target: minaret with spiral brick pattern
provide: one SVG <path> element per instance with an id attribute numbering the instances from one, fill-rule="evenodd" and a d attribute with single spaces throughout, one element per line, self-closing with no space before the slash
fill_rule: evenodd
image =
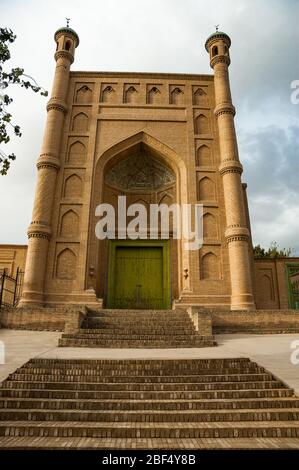
<path id="1" fill-rule="evenodd" d="M 228 246 L 231 281 L 231 310 L 255 310 L 249 254 L 249 244 L 250 236 L 246 221 L 246 217 L 243 199 L 241 176 L 243 168 L 239 160 L 237 142 L 234 121 L 235 109 L 232 103 L 228 68 L 230 64 L 229 50 L 231 41 L 228 35 L 217 30 L 207 39 L 205 46 L 210 55 L 210 64 L 214 71 L 215 101 L 216 105 L 214 111 L 218 125 L 221 161 L 219 170 L 222 177 L 224 194 L 226 218 L 226 228 L 225 235 Z"/>
<path id="2" fill-rule="evenodd" d="M 70 67 L 74 60 L 75 49 L 79 43 L 79 38 L 76 32 L 67 26 L 56 30 L 54 38 L 57 45 L 55 54 L 56 66 L 51 97 L 47 105 L 47 117 L 42 148 L 37 164 L 38 173 L 32 220 L 28 230 L 28 248 L 22 297 L 20 302 L 20 306 L 31 305 L 44 305 L 44 283 L 49 241 L 51 237 L 52 213 L 57 175 L 60 167 L 60 149 L 62 132 L 65 114 L 67 110 L 66 103 L 69 81 Z"/>

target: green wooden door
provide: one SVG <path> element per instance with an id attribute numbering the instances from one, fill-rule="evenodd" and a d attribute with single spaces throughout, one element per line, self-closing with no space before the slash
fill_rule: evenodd
<path id="1" fill-rule="evenodd" d="M 294 309 L 299 309 L 299 264 L 297 263 L 286 263 L 286 271 L 288 286 L 289 308 Z"/>
<path id="2" fill-rule="evenodd" d="M 114 271 L 112 276 L 110 277 L 108 301 L 108 307 L 112 308 L 145 309 L 158 309 L 169 308 L 170 302 L 169 288 L 165 281 L 168 282 L 165 278 L 165 270 L 163 266 L 163 246 L 122 246 L 116 246 L 110 264 L 110 268 Z"/>

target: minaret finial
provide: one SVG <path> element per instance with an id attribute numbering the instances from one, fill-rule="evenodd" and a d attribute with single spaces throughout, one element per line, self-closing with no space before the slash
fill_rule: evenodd
<path id="1" fill-rule="evenodd" d="M 69 27 L 70 18 L 66 18 L 67 25 L 65 26 Z"/>
<path id="2" fill-rule="evenodd" d="M 215 25 L 216 31 L 217 33 L 219 29 L 219 27 L 221 25 L 218 24 L 219 25 Z"/>

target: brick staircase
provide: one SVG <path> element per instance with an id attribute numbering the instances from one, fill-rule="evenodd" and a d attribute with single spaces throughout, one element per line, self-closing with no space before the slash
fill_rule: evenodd
<path id="1" fill-rule="evenodd" d="M 294 397 L 293 391 L 257 364 L 246 358 L 226 359 L 130 360 L 50 359 L 35 359 L 31 360 L 11 375 L 0 386 L 0 448 L 28 449 L 91 448 L 126 448 L 177 448 L 299 448 L 299 398 Z"/>
<path id="2" fill-rule="evenodd" d="M 187 312 L 183 310 L 179 309 L 175 310 L 101 310 L 95 311 L 89 310 L 83 323 L 79 331 L 71 334 L 67 333 L 63 334 L 58 346 L 77 347 L 114 348 L 177 348 L 204 347 L 215 346 L 216 343 L 213 336 L 207 336 L 198 334 Z"/>

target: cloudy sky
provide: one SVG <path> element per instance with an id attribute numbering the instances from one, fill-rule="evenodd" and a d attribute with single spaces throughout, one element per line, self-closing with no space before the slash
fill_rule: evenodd
<path id="1" fill-rule="evenodd" d="M 230 76 L 234 103 L 237 109 L 236 122 L 241 160 L 244 166 L 243 181 L 247 182 L 254 243 L 267 247 L 275 239 L 281 247 L 291 247 L 294 254 L 299 254 L 299 106 L 291 103 L 291 82 L 299 79 L 298 45 L 299 41 L 299 0 L 293 0 L 54 0 L 0 0 L 2 27 L 10 27 L 18 37 L 11 49 L 12 56 L 10 66 L 23 66 L 27 74 L 34 76 L 38 83 L 50 90 L 55 65 L 53 55 L 55 48 L 53 34 L 58 27 L 65 25 L 65 17 L 71 17 L 71 25 L 80 36 L 80 45 L 77 50 L 73 70 L 87 70 L 195 73 L 211 73 L 208 56 L 204 48 L 205 39 L 215 29 L 214 24 L 220 24 L 220 29 L 228 33 L 232 39 Z M 45 109 L 47 99 L 22 89 L 10 88 L 15 102 L 10 106 L 15 122 L 22 126 L 23 135 L 4 148 L 6 153 L 15 152 L 17 157 L 8 176 L 0 177 L 0 243 L 26 243 L 26 230 L 31 218 L 36 175 L 35 164 L 40 150 L 46 114 Z"/>

